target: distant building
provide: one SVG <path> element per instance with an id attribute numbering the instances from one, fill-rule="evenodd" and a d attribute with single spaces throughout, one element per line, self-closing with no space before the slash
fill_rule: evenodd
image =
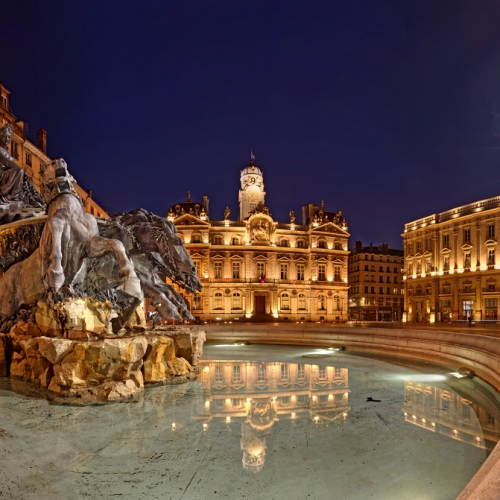
<path id="1" fill-rule="evenodd" d="M 11 124 L 14 126 L 14 136 L 10 145 L 10 153 L 18 165 L 25 170 L 34 186 L 40 191 L 41 182 L 40 171 L 40 165 L 52 160 L 47 154 L 47 131 L 43 128 L 38 130 L 36 135 L 37 139 L 36 146 L 27 139 L 28 131 L 28 125 L 22 121 L 17 120 L 12 111 L 10 105 L 10 93 L 0 82 L 0 125 Z M 86 191 L 76 183 L 75 188 L 78 194 L 83 201 L 84 209 L 97 217 L 110 217 L 107 213 L 92 197 L 92 191 Z"/>
<path id="2" fill-rule="evenodd" d="M 498 321 L 498 301 L 500 297 L 500 263 L 496 257 L 497 236 L 499 231 L 498 223 L 500 216 L 500 196 L 459 207 L 405 224 L 404 237 L 406 291 L 405 300 L 405 320 L 424 322 L 472 320 L 477 321 Z"/>
<path id="3" fill-rule="evenodd" d="M 349 319 L 353 321 L 401 321 L 404 305 L 403 262 L 403 250 L 389 249 L 386 244 L 375 247 L 371 244 L 363 247 L 361 241 L 357 241 L 355 248 L 351 250 L 349 258 Z"/>
<path id="4" fill-rule="evenodd" d="M 197 267 L 204 288 L 202 295 L 184 297 L 194 316 L 203 321 L 243 321 L 249 318 L 268 320 L 278 319 L 292 321 L 332 321 L 341 322 L 347 320 L 347 274 L 348 236 L 346 221 L 341 212 L 331 212 L 314 204 L 303 205 L 302 224 L 296 223 L 294 212 L 290 213 L 290 222 L 282 223 L 274 220 L 265 203 L 263 172 L 252 162 L 240 172 L 239 209 L 238 220 L 231 219 L 229 207 L 225 210 L 224 220 L 209 220 L 209 199 L 205 196 L 202 203 L 192 201 L 189 194 L 186 201 L 172 205 L 165 216 L 176 225 L 178 232 Z"/>

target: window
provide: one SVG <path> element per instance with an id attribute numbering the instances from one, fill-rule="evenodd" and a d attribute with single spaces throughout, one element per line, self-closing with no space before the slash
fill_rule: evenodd
<path id="1" fill-rule="evenodd" d="M 233 237 L 231 240 L 231 244 L 234 245 L 239 245 L 240 243 L 240 238 L 238 237 Z"/>
<path id="2" fill-rule="evenodd" d="M 299 248 L 305 248 L 305 244 L 304 240 L 298 240 L 296 243 L 296 247 Z"/>
<path id="3" fill-rule="evenodd" d="M 216 365 L 215 370 L 215 382 L 223 382 L 224 379 L 223 374 L 223 367 L 220 365 Z"/>
<path id="4" fill-rule="evenodd" d="M 319 311 L 323 311 L 326 309 L 325 304 L 325 296 L 321 294 L 319 294 L 317 299 L 318 303 L 318 309 Z"/>
<path id="5" fill-rule="evenodd" d="M 19 159 L 19 151 L 18 147 L 19 145 L 13 140 L 12 139 L 11 146 L 11 154 L 13 158 L 18 159 Z"/>
<path id="6" fill-rule="evenodd" d="M 25 162 L 28 166 L 32 166 L 32 154 L 30 152 L 26 152 L 25 155 Z"/>
<path id="7" fill-rule="evenodd" d="M 233 262 L 232 265 L 232 278 L 235 279 L 240 279 L 240 263 L 238 262 Z"/>
<path id="8" fill-rule="evenodd" d="M 241 382 L 241 366 L 239 365 L 233 365 L 233 382 L 237 382 L 235 383 Z"/>
<path id="9" fill-rule="evenodd" d="M 421 251 L 421 243 L 419 240 L 417 243 L 417 253 L 420 253 Z"/>
<path id="10" fill-rule="evenodd" d="M 418 261 L 417 264 L 417 274 L 421 274 L 422 270 L 422 268 L 421 261 Z"/>
<path id="11" fill-rule="evenodd" d="M 392 288 L 388 287 L 386 288 L 386 292 L 388 295 L 391 294 L 391 289 Z"/>
<path id="12" fill-rule="evenodd" d="M 304 379 L 305 377 L 305 365 L 303 364 L 298 364 L 298 379 Z"/>
<path id="13" fill-rule="evenodd" d="M 464 268 L 469 269 L 471 265 L 471 256 L 470 252 L 466 252 L 465 254 L 464 252 Z"/>
<path id="14" fill-rule="evenodd" d="M 341 280 L 341 267 L 339 266 L 334 266 L 334 281 L 336 282 L 340 282 Z"/>
<path id="15" fill-rule="evenodd" d="M 305 310 L 306 308 L 306 299 L 304 294 L 299 294 L 298 299 L 298 309 L 301 310 Z"/>
<path id="16" fill-rule="evenodd" d="M 384 272 L 384 270 L 383 266 L 379 266 L 379 272 Z"/>
<path id="17" fill-rule="evenodd" d="M 264 364 L 260 364 L 258 367 L 258 371 L 257 380 L 261 382 L 264 381 L 266 381 L 267 376 L 266 369 L 266 365 Z"/>
<path id="18" fill-rule="evenodd" d="M 342 378 L 342 368 L 335 368 L 334 375 L 335 378 Z"/>
<path id="19" fill-rule="evenodd" d="M 235 292 L 232 296 L 232 309 L 241 309 L 241 295 L 239 292 Z"/>
<path id="20" fill-rule="evenodd" d="M 369 293 L 369 287 L 367 286 L 364 287 L 364 292 L 367 293 Z"/>
<path id="21" fill-rule="evenodd" d="M 280 307 L 281 310 L 289 310 L 290 308 L 290 299 L 288 294 L 287 293 L 283 293 L 281 296 L 281 300 Z"/>
<path id="22" fill-rule="evenodd" d="M 396 277 L 398 276 L 394 277 L 394 283 L 397 284 L 398 282 L 398 278 Z"/>
<path id="23" fill-rule="evenodd" d="M 222 309 L 222 293 L 218 292 L 214 294 L 214 309 Z"/>
<path id="24" fill-rule="evenodd" d="M 3 106 L 7 106 L 8 104 L 8 100 L 6 95 L 5 94 L 1 94 L 1 103 Z"/>
<path id="25" fill-rule="evenodd" d="M 383 283 L 384 282 L 383 277 L 384 276 L 379 276 L 379 283 Z"/>
<path id="26" fill-rule="evenodd" d="M 386 269 L 387 271 L 386 272 L 390 273 L 391 271 L 391 269 L 388 265 Z"/>
<path id="27" fill-rule="evenodd" d="M 260 279 L 264 279 L 266 274 L 266 266 L 264 262 L 257 262 L 257 277 Z"/>
<path id="28" fill-rule="evenodd" d="M 222 279 L 222 270 L 223 264 L 221 261 L 218 261 L 214 262 L 214 274 L 216 279 Z"/>
<path id="29" fill-rule="evenodd" d="M 222 236 L 217 235 L 217 236 L 214 237 L 214 245 L 221 245 L 223 244 L 223 240 Z"/>
<path id="30" fill-rule="evenodd" d="M 432 242 L 431 238 L 427 238 L 426 241 L 426 251 L 429 251 L 430 253 L 432 246 Z"/>
<path id="31" fill-rule="evenodd" d="M 449 271 L 449 256 L 445 256 L 444 258 L 443 269 L 445 271 Z"/>
<path id="32" fill-rule="evenodd" d="M 305 269 L 305 265 L 303 264 L 298 264 L 297 267 L 297 280 L 299 281 L 303 281 L 304 279 Z"/>
<path id="33" fill-rule="evenodd" d="M 489 249 L 488 254 L 488 265 L 495 265 L 495 249 Z"/>
<path id="34" fill-rule="evenodd" d="M 496 298 L 488 298 L 490 299 L 485 299 L 485 306 L 486 320 L 494 320 L 498 319 L 498 299 Z"/>
<path id="35" fill-rule="evenodd" d="M 333 298 L 333 304 L 334 310 L 339 311 L 341 310 L 340 301 L 340 297 L 337 295 L 336 294 Z"/>
<path id="36" fill-rule="evenodd" d="M 369 270 L 369 266 L 367 265 L 365 265 L 364 270 L 367 271 Z"/>
<path id="37" fill-rule="evenodd" d="M 383 287 L 379 287 L 379 293 L 382 294 L 384 293 L 384 288 Z"/>
<path id="38" fill-rule="evenodd" d="M 471 239 L 470 234 L 470 229 L 464 229 L 463 234 L 463 242 L 466 243 L 470 243 Z"/>
<path id="39" fill-rule="evenodd" d="M 318 248 L 322 249 L 326 249 L 327 247 L 326 242 L 325 240 L 322 240 L 318 241 Z"/>
<path id="40" fill-rule="evenodd" d="M 389 276 L 387 276 L 386 281 L 387 283 L 391 283 L 391 277 Z"/>
<path id="41" fill-rule="evenodd" d="M 449 236 L 450 235 L 447 234 L 443 235 L 443 247 L 447 248 L 448 246 L 449 248 Z"/>
<path id="42" fill-rule="evenodd" d="M 489 290 L 495 290 L 496 288 L 496 281 L 492 280 L 494 281 L 489 281 L 487 284 L 488 291 Z"/>
<path id="43" fill-rule="evenodd" d="M 281 246 L 284 247 L 289 247 L 289 243 L 288 239 L 282 239 L 281 242 Z"/>
<path id="44" fill-rule="evenodd" d="M 463 306 L 462 311 L 463 309 L 463 315 L 467 318 L 473 315 L 473 300 L 463 300 Z"/>
<path id="45" fill-rule="evenodd" d="M 282 382 L 283 381 L 287 381 L 289 378 L 289 365 L 287 364 L 281 364 L 280 373 Z"/>
<path id="46" fill-rule="evenodd" d="M 288 264 L 284 263 L 283 262 L 280 266 L 280 276 L 282 280 L 287 280 L 288 278 Z"/>
<path id="47" fill-rule="evenodd" d="M 393 288 L 393 294 L 396 295 L 398 294 L 398 288 Z"/>
<path id="48" fill-rule="evenodd" d="M 371 288 L 371 293 L 375 293 L 375 288 L 373 285 Z"/>
<path id="49" fill-rule="evenodd" d="M 326 264 L 319 264 L 318 267 L 318 280 L 321 281 L 325 281 L 326 279 Z"/>
<path id="50" fill-rule="evenodd" d="M 200 295 L 196 295 L 194 296 L 193 305 L 193 309 L 196 310 L 200 310 L 202 309 L 201 304 L 201 297 Z"/>
<path id="51" fill-rule="evenodd" d="M 193 234 L 191 238 L 191 243 L 202 243 L 202 238 L 201 234 Z"/>
<path id="52" fill-rule="evenodd" d="M 410 263 L 408 266 L 408 271 L 409 275 L 413 275 L 413 263 Z"/>
<path id="53" fill-rule="evenodd" d="M 413 247 L 414 249 L 413 243 L 410 243 L 408 246 L 408 251 L 411 256 L 413 253 Z"/>
<path id="54" fill-rule="evenodd" d="M 494 239 L 495 237 L 495 226 L 494 224 L 490 224 L 489 226 L 488 224 L 488 238 L 490 239 Z"/>
<path id="55" fill-rule="evenodd" d="M 326 367 L 324 366 L 319 366 L 318 371 L 318 378 L 323 380 L 327 378 L 326 375 Z"/>
<path id="56" fill-rule="evenodd" d="M 382 307 L 384 304 L 384 300 L 383 298 L 379 298 L 379 307 Z"/>

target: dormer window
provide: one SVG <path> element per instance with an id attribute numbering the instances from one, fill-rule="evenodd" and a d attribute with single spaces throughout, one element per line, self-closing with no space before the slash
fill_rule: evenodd
<path id="1" fill-rule="evenodd" d="M 8 106 L 8 99 L 6 95 L 5 94 L 1 94 L 1 104 L 6 107 Z"/>

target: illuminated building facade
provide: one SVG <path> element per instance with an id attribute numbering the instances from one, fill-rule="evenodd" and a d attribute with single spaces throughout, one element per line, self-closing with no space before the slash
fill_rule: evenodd
<path id="1" fill-rule="evenodd" d="M 207 361 L 201 360 L 199 380 L 204 393 L 204 407 L 196 418 L 206 430 L 212 421 L 217 420 L 228 423 L 241 421 L 241 445 L 243 468 L 257 473 L 264 467 L 266 451 L 266 437 L 275 423 L 280 420 L 296 421 L 305 417 L 316 425 L 334 422 L 339 425 L 343 424 L 350 410 L 349 401 L 348 369 L 339 367 L 281 362 L 227 361 Z"/>
<path id="2" fill-rule="evenodd" d="M 38 141 L 36 145 L 30 142 L 27 137 L 28 128 L 26 123 L 15 118 L 10 106 L 10 93 L 0 82 L 0 126 L 7 124 L 13 125 L 14 129 L 14 135 L 11 142 L 9 152 L 19 166 L 27 173 L 29 178 L 38 191 L 40 191 L 41 180 L 40 171 L 40 165 L 52 160 L 47 154 L 47 131 L 43 128 L 37 131 L 36 137 Z M 87 212 L 99 217 L 108 218 L 108 214 L 92 197 L 92 191 L 86 191 L 76 183 L 74 186 L 79 196 L 82 200 L 84 208 Z"/>
<path id="3" fill-rule="evenodd" d="M 357 241 L 355 247 L 350 251 L 348 272 L 349 280 L 349 320 L 354 321 L 401 321 L 404 307 L 403 260 L 403 250 L 390 249 L 384 244 L 376 247 L 371 244 L 363 247 L 361 241 Z"/>
<path id="4" fill-rule="evenodd" d="M 429 216 L 406 224 L 404 233 L 405 277 L 405 320 L 410 321 L 426 322 L 471 320 L 478 321 L 498 321 L 498 303 L 500 296 L 500 262 L 496 255 L 497 236 L 499 229 L 498 222 L 500 215 L 500 196 L 452 209 L 442 213 Z"/>
<path id="5" fill-rule="evenodd" d="M 266 320 L 315 321 L 331 321 L 342 322 L 347 320 L 347 282 L 348 234 L 346 221 L 341 212 L 331 212 L 314 204 L 303 205 L 302 224 L 296 223 L 294 213 L 290 212 L 290 222 L 282 223 L 274 220 L 265 203 L 263 172 L 252 162 L 241 171 L 239 197 L 240 211 L 238 220 L 231 220 L 229 207 L 225 211 L 224 220 L 214 221 L 209 220 L 209 199 L 205 196 L 202 204 L 192 201 L 188 192 L 188 200 L 169 207 L 166 217 L 175 224 L 177 230 L 198 270 L 204 292 L 198 297 L 185 297 L 193 316 L 202 321 L 235 321 L 250 318 Z"/>

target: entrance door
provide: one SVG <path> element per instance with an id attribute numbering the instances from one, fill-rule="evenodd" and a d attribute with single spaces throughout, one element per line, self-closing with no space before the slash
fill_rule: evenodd
<path id="1" fill-rule="evenodd" d="M 266 306 L 265 300 L 265 296 L 255 296 L 255 314 L 265 314 L 265 304 Z"/>

